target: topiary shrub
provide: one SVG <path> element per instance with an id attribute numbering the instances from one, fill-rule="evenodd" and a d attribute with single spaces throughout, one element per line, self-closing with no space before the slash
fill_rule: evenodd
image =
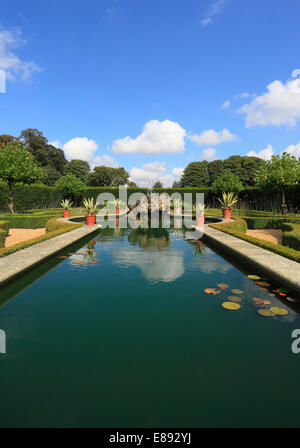
<path id="1" fill-rule="evenodd" d="M 284 246 L 287 246 L 296 250 L 300 251 L 300 224 L 287 223 L 283 223 L 282 226 L 283 233 L 282 236 L 282 242 Z"/>

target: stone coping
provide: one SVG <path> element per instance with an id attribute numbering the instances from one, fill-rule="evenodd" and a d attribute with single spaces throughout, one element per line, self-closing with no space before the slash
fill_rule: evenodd
<path id="1" fill-rule="evenodd" d="M 83 225 L 77 229 L 70 231 L 58 236 L 54 237 L 13 253 L 4 257 L 0 258 L 0 285 L 1 285 L 18 276 L 67 247 L 79 240 L 99 230 L 100 225 L 91 226 Z M 61 222 L 68 222 L 68 218 L 58 218 L 57 220 Z"/>
<path id="2" fill-rule="evenodd" d="M 243 262 L 255 268 L 281 283 L 296 292 L 300 293 L 300 264 L 294 261 L 270 251 L 238 238 L 215 229 L 206 224 L 204 226 L 204 237 L 229 255 L 239 259 Z"/>

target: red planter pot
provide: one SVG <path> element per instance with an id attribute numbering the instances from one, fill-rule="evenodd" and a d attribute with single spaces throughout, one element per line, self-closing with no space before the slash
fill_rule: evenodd
<path id="1" fill-rule="evenodd" d="M 176 216 L 180 216 L 181 214 L 181 208 L 175 208 L 174 211 L 174 215 Z"/>
<path id="2" fill-rule="evenodd" d="M 222 208 L 223 218 L 225 219 L 229 219 L 231 218 L 232 208 Z"/>
<path id="3" fill-rule="evenodd" d="M 197 226 L 202 226 L 204 225 L 205 217 L 204 215 L 196 215 L 196 226 L 199 227 Z"/>
<path id="4" fill-rule="evenodd" d="M 69 218 L 70 216 L 70 211 L 68 210 L 63 210 L 63 217 L 65 218 Z"/>
<path id="5" fill-rule="evenodd" d="M 116 215 L 119 215 L 119 208 L 116 207 L 115 211 L 116 209 Z"/>
<path id="6" fill-rule="evenodd" d="M 95 223 L 96 215 L 86 215 L 86 223 L 88 226 L 92 226 L 96 224 Z"/>

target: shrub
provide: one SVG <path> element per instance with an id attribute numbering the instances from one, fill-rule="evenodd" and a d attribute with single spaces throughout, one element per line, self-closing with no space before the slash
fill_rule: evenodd
<path id="1" fill-rule="evenodd" d="M 292 217 L 284 217 L 281 215 L 279 216 L 273 216 L 267 217 L 269 216 L 257 217 L 249 217 L 245 216 L 243 217 L 246 221 L 249 229 L 281 229 L 284 222 L 290 222 L 292 223 L 295 222 L 300 224 L 300 219 L 299 215 L 298 218 Z"/>
<path id="2" fill-rule="evenodd" d="M 73 201 L 80 200 L 84 194 L 87 188 L 85 184 L 78 178 L 73 174 L 68 174 L 64 176 L 63 176 L 57 181 L 55 185 L 56 189 L 60 192 L 64 200 L 66 198 L 71 198 Z"/>
<path id="3" fill-rule="evenodd" d="M 234 175 L 233 173 L 226 169 L 222 176 L 215 180 L 212 186 L 212 189 L 214 193 L 226 192 L 230 192 L 239 193 L 244 188 L 243 185 L 238 176 Z"/>
<path id="4" fill-rule="evenodd" d="M 46 224 L 49 219 L 53 217 L 52 213 L 47 215 L 31 215 L 33 216 L 27 215 L 3 215 L 3 217 L 9 224 L 9 228 L 16 228 L 33 229 L 45 227 Z"/>
<path id="5" fill-rule="evenodd" d="M 216 228 L 216 229 L 224 231 L 229 230 L 235 232 L 239 232 L 245 234 L 247 230 L 247 224 L 245 220 L 239 217 L 234 217 L 232 222 L 226 223 L 222 223 L 211 225 L 211 226 Z"/>
<path id="6" fill-rule="evenodd" d="M 53 217 L 47 221 L 45 228 L 46 232 L 47 233 L 59 230 L 65 228 L 72 230 L 81 226 L 83 224 L 78 224 L 61 222 L 57 220 L 57 217 Z"/>
<path id="7" fill-rule="evenodd" d="M 283 222 L 282 228 L 283 232 L 282 237 L 282 242 L 284 246 L 287 246 L 296 250 L 300 251 L 300 224 L 284 223 Z"/>
<path id="8" fill-rule="evenodd" d="M 5 246 L 5 242 L 8 232 L 6 230 L 0 229 L 0 248 L 3 248 Z"/>

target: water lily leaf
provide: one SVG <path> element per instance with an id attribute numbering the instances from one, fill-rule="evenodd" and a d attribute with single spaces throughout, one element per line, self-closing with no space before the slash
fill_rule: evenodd
<path id="1" fill-rule="evenodd" d="M 270 283 L 264 281 L 260 281 L 255 283 L 258 285 L 264 287 L 269 287 L 271 286 Z"/>
<path id="2" fill-rule="evenodd" d="M 259 303 L 263 303 L 264 301 L 264 299 L 255 297 L 251 299 L 254 300 L 252 301 Z"/>
<path id="3" fill-rule="evenodd" d="M 275 297 L 275 294 L 271 293 L 267 294 L 272 297 Z"/>
<path id="4" fill-rule="evenodd" d="M 294 298 L 290 297 L 286 297 L 286 301 L 287 300 L 291 302 L 296 302 L 294 303 L 298 302 L 298 300 Z"/>
<path id="5" fill-rule="evenodd" d="M 221 291 L 215 288 L 206 288 L 204 291 L 205 293 L 210 294 L 219 294 Z"/>
<path id="6" fill-rule="evenodd" d="M 258 309 L 258 313 L 263 316 L 270 317 L 272 317 L 276 315 L 276 314 L 269 309 L 260 309 L 259 311 Z"/>
<path id="7" fill-rule="evenodd" d="M 248 279 L 249 278 L 253 280 L 259 280 L 262 278 L 256 275 L 248 275 Z"/>
<path id="8" fill-rule="evenodd" d="M 239 297 L 235 296 L 228 296 L 228 299 L 231 301 L 236 302 L 240 302 L 243 300 Z"/>
<path id="9" fill-rule="evenodd" d="M 241 294 L 243 294 L 244 291 L 239 289 L 231 289 L 231 292 L 238 295 Z"/>
<path id="10" fill-rule="evenodd" d="M 284 296 L 284 297 L 288 295 L 285 293 L 280 292 L 278 293 L 280 296 Z"/>
<path id="11" fill-rule="evenodd" d="M 65 256 L 60 256 L 57 258 L 61 259 L 65 259 L 69 257 Z"/>
<path id="12" fill-rule="evenodd" d="M 235 303 L 231 301 L 229 302 L 224 302 L 222 303 L 222 307 L 226 308 L 224 309 L 233 310 L 237 310 L 241 308 L 241 305 L 237 304 L 239 303 Z"/>
<path id="13" fill-rule="evenodd" d="M 225 290 L 225 289 L 229 288 L 229 285 L 224 283 L 218 283 L 217 285 L 221 290 Z"/>
<path id="14" fill-rule="evenodd" d="M 278 315 L 285 316 L 283 315 L 288 315 L 289 313 L 289 312 L 286 308 L 280 307 L 271 307 L 270 310 L 271 311 L 276 314 Z"/>
<path id="15" fill-rule="evenodd" d="M 271 301 L 263 299 L 265 300 L 263 300 L 265 306 L 266 305 L 270 305 L 271 303 Z"/>

